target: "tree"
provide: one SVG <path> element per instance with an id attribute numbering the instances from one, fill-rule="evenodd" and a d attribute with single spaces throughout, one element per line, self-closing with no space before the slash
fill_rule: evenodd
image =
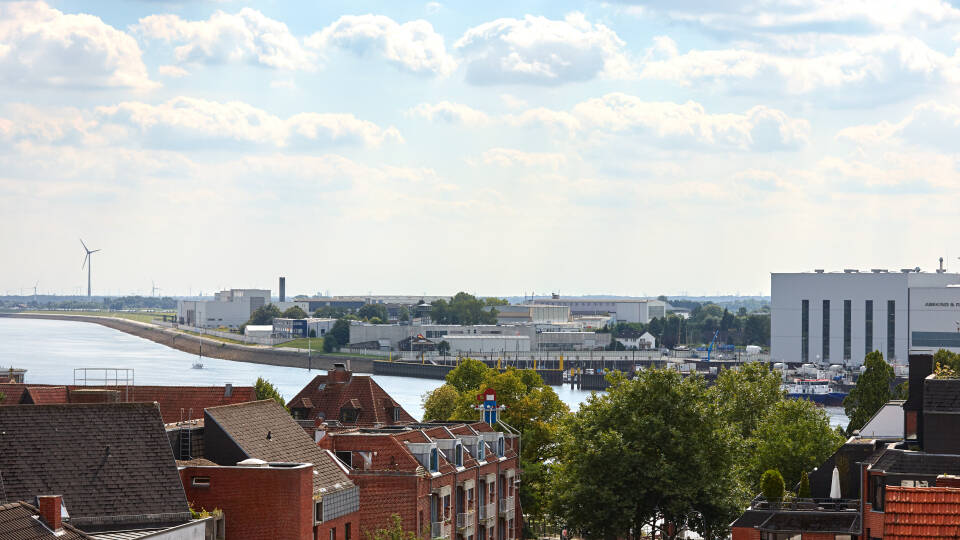
<path id="1" fill-rule="evenodd" d="M 374 532 L 366 531 L 365 535 L 367 540 L 418 540 L 418 535 L 412 531 L 403 530 L 401 517 L 397 514 L 390 515 L 390 525 L 382 529 L 378 529 Z"/>
<path id="2" fill-rule="evenodd" d="M 497 318 L 497 311 L 494 307 L 489 310 L 484 309 L 486 306 L 485 302 L 465 292 L 458 292 L 449 303 L 444 300 L 437 300 L 431 303 L 431 319 L 437 324 L 460 324 L 464 325 L 485 324 L 496 324 Z"/>
<path id="3" fill-rule="evenodd" d="M 895 374 L 893 368 L 884 359 L 882 354 L 878 351 L 874 351 L 866 355 L 864 365 L 866 369 L 859 377 L 855 386 L 844 399 L 843 404 L 845 412 L 850 421 L 847 428 L 848 434 L 863 427 L 881 407 L 893 398 L 891 386 L 895 379 Z"/>
<path id="4" fill-rule="evenodd" d="M 818 466 L 838 449 L 844 443 L 844 437 L 831 427 L 828 414 L 815 404 L 806 400 L 785 399 L 776 403 L 759 424 L 748 442 L 750 456 L 748 466 L 751 472 L 748 476 L 756 481 L 766 470 L 773 469 L 779 471 L 788 486 L 795 486 L 800 480 L 802 472 Z"/>
<path id="5" fill-rule="evenodd" d="M 784 498 L 785 490 L 785 486 L 784 479 L 778 470 L 771 469 L 764 472 L 760 480 L 763 496 L 769 501 L 778 501 Z"/>
<path id="6" fill-rule="evenodd" d="M 308 333 L 308 337 L 312 338 L 316 338 L 317 337 L 315 329 L 310 329 Z"/>
<path id="7" fill-rule="evenodd" d="M 652 369 L 640 372 L 632 381 L 620 376 L 611 377 L 611 385 L 606 394 L 594 394 L 564 426 L 561 432 L 553 492 L 553 510 L 584 537 L 609 539 L 625 537 L 638 538 L 644 529 L 652 529 L 663 538 L 676 538 L 685 525 L 709 539 L 726 537 L 729 524 L 749 498 L 736 473 L 737 430 L 728 424 L 710 394 L 703 379 L 696 376 L 684 378 L 677 371 Z"/>
<path id="8" fill-rule="evenodd" d="M 768 364 L 757 362 L 743 364 L 738 370 L 726 369 L 721 371 L 712 390 L 719 407 L 728 421 L 738 426 L 741 436 L 746 438 L 751 436 L 763 417 L 768 413 L 775 404 L 785 398 L 785 394 L 781 387 L 780 376 L 770 370 Z"/>
<path id="9" fill-rule="evenodd" d="M 325 336 L 323 340 L 323 351 L 329 353 L 336 351 L 340 345 L 336 336 L 332 332 L 328 332 Z"/>
<path id="10" fill-rule="evenodd" d="M 300 319 L 304 319 L 308 317 L 307 313 L 303 309 L 298 306 L 292 306 L 286 310 L 282 313 L 281 318 Z"/>
<path id="11" fill-rule="evenodd" d="M 445 340 L 441 340 L 437 345 L 437 352 L 445 357 L 450 351 L 450 343 Z"/>
<path id="12" fill-rule="evenodd" d="M 277 388 L 267 380 L 259 376 L 255 384 L 255 391 L 256 399 L 259 400 L 272 399 L 278 402 L 281 406 L 285 406 L 285 401 Z"/>
<path id="13" fill-rule="evenodd" d="M 809 481 L 809 477 L 806 471 L 803 471 L 801 475 L 800 484 L 797 496 L 800 498 L 811 498 L 811 490 Z"/>
<path id="14" fill-rule="evenodd" d="M 334 347 L 338 348 L 350 344 L 350 323 L 346 319 L 342 318 L 336 321 L 331 329 L 325 337 L 332 336 L 335 338 Z"/>
<path id="15" fill-rule="evenodd" d="M 410 312 L 407 306 L 401 306 L 399 310 L 399 322 L 408 322 L 410 319 Z"/>
<path id="16" fill-rule="evenodd" d="M 487 306 L 500 306 L 509 305 L 509 301 L 505 299 L 501 298 L 492 297 L 488 297 L 483 299 L 484 305 Z"/>
<path id="17" fill-rule="evenodd" d="M 934 355 L 933 360 L 935 368 L 938 366 L 940 371 L 946 369 L 956 374 L 960 374 L 960 355 L 944 349 L 939 349 Z"/>
<path id="18" fill-rule="evenodd" d="M 422 395 L 422 403 L 424 411 L 423 421 L 442 421 L 449 420 L 453 415 L 456 408 L 456 404 L 459 394 L 455 388 L 449 384 L 445 384 L 430 392 L 427 392 Z"/>
<path id="19" fill-rule="evenodd" d="M 243 326 L 252 325 L 269 325 L 273 323 L 273 319 L 283 315 L 277 307 L 273 304 L 267 304 L 254 310 L 248 320 Z"/>
<path id="20" fill-rule="evenodd" d="M 320 318 L 341 318 L 345 316 L 347 312 L 344 308 L 329 306 L 323 306 L 314 311 L 313 316 Z"/>
<path id="21" fill-rule="evenodd" d="M 479 387 L 481 387 L 487 374 L 491 371 L 483 362 L 470 358 L 464 358 L 457 367 L 446 374 L 446 382 L 454 388 L 459 393 L 469 393 L 484 389 Z"/>
<path id="22" fill-rule="evenodd" d="M 380 319 L 382 322 L 388 320 L 388 312 L 386 306 L 382 304 L 366 304 L 360 308 L 357 312 L 358 317 L 365 320 L 370 320 L 376 318 Z"/>

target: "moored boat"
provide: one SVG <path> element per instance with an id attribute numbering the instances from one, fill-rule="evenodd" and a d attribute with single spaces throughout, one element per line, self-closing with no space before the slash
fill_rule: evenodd
<path id="1" fill-rule="evenodd" d="M 793 382 L 785 383 L 781 385 L 782 389 L 787 392 L 787 397 L 795 399 L 805 399 L 817 403 L 830 406 L 841 405 L 847 393 L 834 390 L 829 379 L 794 379 Z"/>

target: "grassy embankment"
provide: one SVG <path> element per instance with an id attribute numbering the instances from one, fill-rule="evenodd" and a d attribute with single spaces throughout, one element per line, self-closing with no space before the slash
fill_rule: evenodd
<path id="1" fill-rule="evenodd" d="M 163 315 L 175 315 L 175 312 L 131 312 L 109 311 L 101 311 L 91 310 L 87 311 L 75 310 L 39 310 L 35 311 L 18 311 L 13 313 L 36 314 L 73 315 L 80 316 L 93 316 L 119 318 L 127 319 L 147 323 L 152 323 L 154 318 L 159 318 Z"/>
<path id="2" fill-rule="evenodd" d="M 274 345 L 274 347 L 305 349 L 309 349 L 315 352 L 322 352 L 323 348 L 323 338 L 300 338 L 288 341 L 287 341 Z"/>

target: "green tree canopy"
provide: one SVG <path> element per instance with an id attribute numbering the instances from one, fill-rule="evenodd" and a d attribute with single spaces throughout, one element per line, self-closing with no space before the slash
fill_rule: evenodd
<path id="1" fill-rule="evenodd" d="M 358 317 L 364 320 L 370 320 L 376 318 L 380 319 L 382 322 L 388 320 L 388 312 L 386 306 L 382 304 L 366 304 L 360 308 L 357 312 Z"/>
<path id="2" fill-rule="evenodd" d="M 847 429 L 848 433 L 861 429 L 880 408 L 894 397 L 891 386 L 895 379 L 895 374 L 892 366 L 887 363 L 879 351 L 874 351 L 866 355 L 864 365 L 866 369 L 859 377 L 855 386 L 844 399 L 843 404 L 845 412 L 850 421 Z"/>
<path id="3" fill-rule="evenodd" d="M 631 381 L 615 376 L 607 394 L 594 394 L 566 424 L 561 432 L 553 492 L 553 507 L 556 513 L 586 538 L 637 538 L 642 529 L 656 526 L 662 538 L 676 538 L 683 526 L 688 526 L 705 538 L 724 538 L 729 525 L 749 498 L 736 474 L 737 430 L 728 423 L 700 377 L 683 377 L 674 370 L 654 370 L 641 372 Z"/>
<path id="4" fill-rule="evenodd" d="M 797 494 L 799 498 L 811 498 L 811 490 L 810 486 L 808 473 L 804 470 L 801 474 L 800 485 Z"/>
<path id="5" fill-rule="evenodd" d="M 422 395 L 422 403 L 424 411 L 423 421 L 444 421 L 452 418 L 456 409 L 456 403 L 459 396 L 457 390 L 448 383 Z"/>
<path id="6" fill-rule="evenodd" d="M 293 306 L 282 312 L 281 318 L 300 319 L 304 319 L 308 317 L 307 313 L 303 309 L 298 306 Z"/>
<path id="7" fill-rule="evenodd" d="M 781 387 L 780 375 L 770 370 L 768 364 L 757 362 L 741 365 L 738 370 L 726 369 L 720 373 L 712 390 L 721 409 L 728 421 L 738 426 L 741 436 L 745 438 L 751 436 L 763 417 L 769 412 L 774 405 L 785 398 L 785 394 Z"/>
<path id="8" fill-rule="evenodd" d="M 313 316 L 320 318 L 341 318 L 347 315 L 347 311 L 343 308 L 330 306 L 322 306 L 314 311 Z"/>
<path id="9" fill-rule="evenodd" d="M 269 325 L 273 323 L 273 319 L 279 317 L 283 317 L 278 307 L 273 304 L 266 304 L 253 311 L 249 319 L 243 326 L 252 325 Z"/>
<path id="10" fill-rule="evenodd" d="M 437 300 L 431 303 L 431 319 L 437 324 L 460 324 L 464 325 L 485 324 L 496 324 L 497 318 L 497 312 L 495 308 L 488 311 L 484 309 L 486 306 L 485 302 L 465 292 L 458 292 L 449 303 L 444 300 Z"/>
<path id="11" fill-rule="evenodd" d="M 256 398 L 258 400 L 272 399 L 278 402 L 281 406 L 285 406 L 285 401 L 277 388 L 267 380 L 259 376 L 254 386 Z"/>
<path id="12" fill-rule="evenodd" d="M 332 345 L 336 348 L 350 344 L 350 324 L 348 320 L 341 318 L 336 321 L 330 331 L 326 335 L 325 337 L 333 336 L 336 340 Z"/>
<path id="13" fill-rule="evenodd" d="M 934 367 L 939 366 L 939 371 L 943 372 L 945 368 L 955 376 L 960 374 L 960 355 L 944 349 L 940 349 L 933 355 Z"/>
<path id="14" fill-rule="evenodd" d="M 766 470 L 773 469 L 779 471 L 788 487 L 794 487 L 800 480 L 802 473 L 819 466 L 843 444 L 845 437 L 830 425 L 829 416 L 822 408 L 807 400 L 785 399 L 774 404 L 771 410 L 760 422 L 749 441 L 749 478 L 756 482 Z"/>
<path id="15" fill-rule="evenodd" d="M 779 471 L 771 469 L 764 472 L 761 477 L 760 482 L 762 488 L 761 492 L 768 501 L 778 501 L 784 498 L 785 490 L 785 483 L 783 478 Z"/>

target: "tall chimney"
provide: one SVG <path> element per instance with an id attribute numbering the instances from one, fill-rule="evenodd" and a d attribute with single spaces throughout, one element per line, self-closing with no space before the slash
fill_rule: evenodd
<path id="1" fill-rule="evenodd" d="M 62 526 L 61 519 L 61 505 L 62 499 L 60 495 L 41 495 L 37 497 L 38 499 L 38 508 L 41 519 L 45 522 L 48 527 L 55 532 L 61 530 Z"/>
<path id="2" fill-rule="evenodd" d="M 285 302 L 285 277 L 279 277 L 279 301 L 281 302 Z"/>
<path id="3" fill-rule="evenodd" d="M 351 373 L 343 363 L 334 363 L 334 370 L 329 370 L 327 374 L 327 380 L 328 384 L 343 383 L 349 381 L 351 377 Z"/>

